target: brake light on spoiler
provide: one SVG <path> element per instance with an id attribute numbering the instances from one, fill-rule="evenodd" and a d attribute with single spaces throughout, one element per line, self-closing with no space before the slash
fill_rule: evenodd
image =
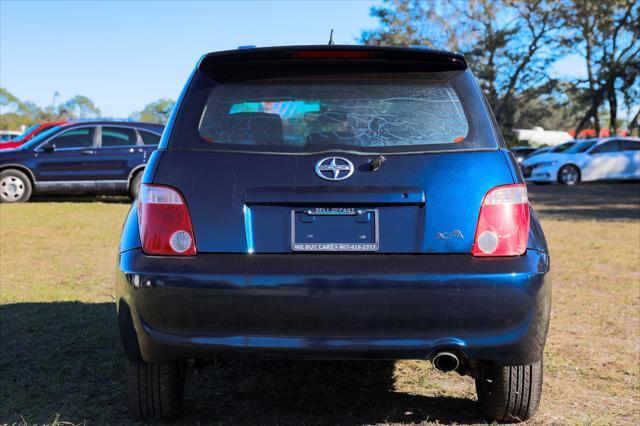
<path id="1" fill-rule="evenodd" d="M 522 184 L 496 186 L 485 195 L 480 211 L 472 253 L 475 256 L 516 256 L 521 255 L 526 251 L 530 224 L 529 207 L 526 185 Z"/>
<path id="2" fill-rule="evenodd" d="M 146 254 L 155 255 L 190 256 L 197 253 L 189 211 L 183 197 L 178 190 L 168 186 L 141 184 L 137 202 L 140 234 L 143 250 Z"/>
<path id="3" fill-rule="evenodd" d="M 293 55 L 295 59 L 372 59 L 376 58 L 375 52 L 367 51 L 348 50 L 344 51 L 340 50 L 307 50 L 305 51 L 295 51 Z"/>

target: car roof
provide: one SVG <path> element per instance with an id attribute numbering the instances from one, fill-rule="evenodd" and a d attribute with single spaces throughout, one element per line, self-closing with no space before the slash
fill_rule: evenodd
<path id="1" fill-rule="evenodd" d="M 640 142 L 640 138 L 638 137 L 622 136 L 609 136 L 611 137 L 589 138 L 576 140 L 576 142 L 580 143 L 585 142 L 596 142 L 599 144 L 613 140 L 627 140 L 631 141 Z"/>
<path id="2" fill-rule="evenodd" d="M 467 69 L 467 63 L 463 55 L 455 52 L 418 47 L 403 47 L 356 45 L 291 45 L 289 46 L 280 46 L 253 48 L 249 48 L 212 52 L 204 55 L 198 63 L 198 67 L 206 66 L 215 63 L 223 62 L 266 61 L 281 61 L 307 59 L 311 60 L 318 59 L 325 60 L 348 59 L 421 62 L 435 62 L 452 65 L 452 69 Z"/>
<path id="3" fill-rule="evenodd" d="M 164 124 L 143 122 L 127 121 L 99 120 L 92 120 L 90 121 L 77 121 L 69 122 L 60 126 L 61 127 L 68 128 L 78 126 L 103 126 L 114 125 L 128 127 L 133 127 L 146 129 L 151 130 L 161 130 L 164 128 Z"/>

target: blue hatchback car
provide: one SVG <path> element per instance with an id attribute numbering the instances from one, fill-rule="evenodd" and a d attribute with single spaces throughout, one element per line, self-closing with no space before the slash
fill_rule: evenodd
<path id="1" fill-rule="evenodd" d="M 46 193 L 69 194 L 77 193 L 108 194 L 129 194 L 132 198 L 136 196 L 143 170 L 152 152 L 157 148 L 164 126 L 159 124 L 109 121 L 84 121 L 56 127 L 44 132 L 17 148 L 0 151 L 0 203 L 15 203 L 28 201 L 33 193 Z"/>
<path id="2" fill-rule="evenodd" d="M 453 371 L 475 378 L 481 411 L 491 420 L 518 421 L 532 417 L 540 402 L 543 371 L 542 362 L 550 311 L 549 255 L 542 229 L 528 201 L 526 187 L 515 158 L 506 149 L 491 111 L 461 54 L 423 49 L 361 46 L 298 46 L 248 49 L 210 53 L 201 58 L 182 93 L 158 148 L 145 170 L 139 194 L 126 219 L 121 240 L 117 284 L 118 321 L 128 363 L 128 399 L 132 412 L 140 418 L 172 417 L 181 412 L 186 371 L 204 360 L 229 357 L 276 357 L 304 359 L 429 359 L 440 371 Z"/>

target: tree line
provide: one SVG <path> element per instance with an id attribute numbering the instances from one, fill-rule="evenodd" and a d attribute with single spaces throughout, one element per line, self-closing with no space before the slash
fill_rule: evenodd
<path id="1" fill-rule="evenodd" d="M 379 20 L 378 28 L 362 32 L 360 39 L 363 44 L 406 46 L 417 45 L 463 52 L 479 82 L 507 140 L 513 139 L 512 129 L 539 126 L 549 129 L 574 130 L 578 135 L 584 128 L 594 128 L 597 135 L 604 125 L 614 135 L 622 125 L 637 132 L 640 91 L 640 3 L 636 0 L 481 0 L 452 1 L 441 0 L 384 0 L 383 5 L 372 8 L 371 15 Z M 569 60 L 580 58 L 586 69 L 586 77 L 560 78 L 551 74 L 552 64 L 562 58 Z M 619 115 L 621 107 L 636 114 L 623 121 Z"/>
<path id="2" fill-rule="evenodd" d="M 77 95 L 58 104 L 53 103 L 49 106 L 41 107 L 30 101 L 22 101 L 4 88 L 0 88 L 0 129 L 18 129 L 22 126 L 29 126 L 36 123 L 47 121 L 76 120 L 108 118 L 103 116 L 100 110 L 91 99 L 82 95 Z M 163 98 L 146 105 L 143 110 L 130 114 L 129 119 L 139 121 L 158 123 L 166 123 L 175 103 L 172 99 Z"/>
<path id="3" fill-rule="evenodd" d="M 638 133 L 640 88 L 640 1 L 631 0 L 383 0 L 382 6 L 373 7 L 370 13 L 380 21 L 377 28 L 362 32 L 358 42 L 365 44 L 401 46 L 417 45 L 463 52 L 485 95 L 508 142 L 514 142 L 513 129 L 539 126 L 549 129 L 574 130 L 577 135 L 585 128 L 592 128 L 599 135 L 601 127 L 607 127 L 613 135 L 621 126 Z M 48 120 L 97 118 L 101 116 L 100 110 L 86 96 L 78 95 L 56 105 L 40 107 L 30 102 L 23 102 L 0 87 L 0 129 L 13 128 Z M 174 105 L 174 100 L 162 98 L 147 105 L 143 110 L 131 114 L 129 119 L 165 123 Z M 553 63 L 563 58 L 568 61 L 579 59 L 586 72 L 585 77 L 561 78 L 550 73 Z M 627 111 L 627 117 L 621 117 L 620 110 Z"/>

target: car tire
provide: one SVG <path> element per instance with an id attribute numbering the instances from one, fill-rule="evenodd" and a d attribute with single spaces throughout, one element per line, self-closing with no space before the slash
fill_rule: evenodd
<path id="1" fill-rule="evenodd" d="M 28 176 L 19 170 L 11 169 L 0 171 L 0 203 L 24 203 L 30 199 L 32 192 L 32 185 Z"/>
<path id="2" fill-rule="evenodd" d="M 565 165 L 559 170 L 558 175 L 558 182 L 565 185 L 571 186 L 575 185 L 579 183 L 581 178 L 580 170 L 576 166 L 572 165 Z"/>
<path id="3" fill-rule="evenodd" d="M 490 421 L 507 422 L 516 422 L 528 420 L 534 415 L 538 408 L 542 392 L 543 374 L 543 364 L 542 360 L 529 365 L 509 366 L 501 366 L 494 363 L 486 369 L 484 377 L 475 379 L 479 405 L 484 416 Z"/>
<path id="4" fill-rule="evenodd" d="M 129 190 L 129 195 L 134 201 L 137 197 L 139 192 L 139 188 L 143 173 L 144 172 L 140 171 L 135 174 L 130 181 Z"/>
<path id="5" fill-rule="evenodd" d="M 176 417 L 182 413 L 185 381 L 185 372 L 184 363 L 178 362 L 160 364 L 140 363 L 127 361 L 127 392 L 129 409 L 134 416 L 139 419 L 170 419 Z"/>

